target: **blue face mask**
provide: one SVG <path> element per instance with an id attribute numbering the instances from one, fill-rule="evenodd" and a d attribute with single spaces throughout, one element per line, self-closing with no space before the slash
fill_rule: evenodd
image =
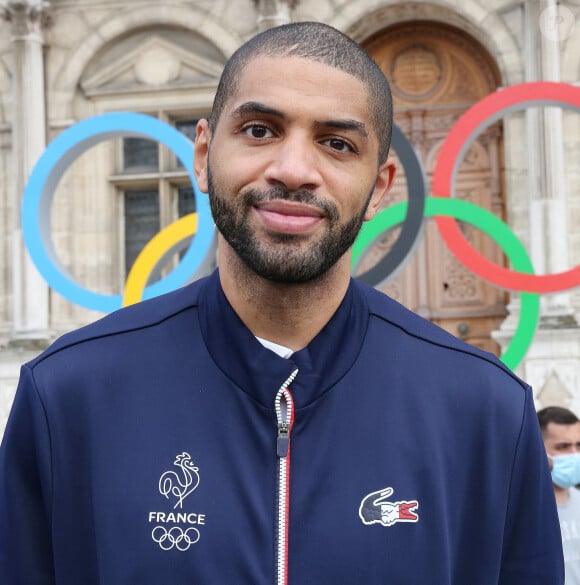
<path id="1" fill-rule="evenodd" d="M 553 484 L 563 488 L 568 488 L 580 484 L 580 453 L 575 453 L 573 454 L 550 456 L 551 460 L 552 458 L 553 466 L 551 472 Z"/>

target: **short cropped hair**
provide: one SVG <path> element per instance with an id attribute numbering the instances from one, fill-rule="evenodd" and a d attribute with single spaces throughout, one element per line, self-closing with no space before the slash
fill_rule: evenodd
<path id="1" fill-rule="evenodd" d="M 388 155 L 391 140 L 393 112 L 390 86 L 383 72 L 366 51 L 349 37 L 331 26 L 317 22 L 298 22 L 271 28 L 255 36 L 235 51 L 226 64 L 218 85 L 209 122 L 210 131 L 214 132 L 226 103 L 236 91 L 243 70 L 249 62 L 258 57 L 296 57 L 308 59 L 325 64 L 354 76 L 364 84 L 368 93 L 368 104 L 371 122 L 379 142 L 379 163 L 384 162 Z"/>
<path id="2" fill-rule="evenodd" d="M 543 434 L 546 431 L 548 424 L 551 423 L 566 425 L 571 425 L 580 422 L 578 418 L 573 412 L 566 408 L 555 406 L 551 406 L 542 409 L 537 412 L 538 420 Z"/>

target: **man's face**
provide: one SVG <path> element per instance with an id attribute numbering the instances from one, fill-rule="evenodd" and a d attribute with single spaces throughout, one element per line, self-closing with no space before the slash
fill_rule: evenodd
<path id="1" fill-rule="evenodd" d="M 237 90 L 227 102 L 212 136 L 205 120 L 198 127 L 195 164 L 197 181 L 201 189 L 209 192 L 211 208 L 218 229 L 228 243 L 249 267 L 262 277 L 281 282 L 307 282 L 322 275 L 339 260 L 349 262 L 346 253 L 354 241 L 363 221 L 374 216 L 394 177 L 394 167 L 391 161 L 378 166 L 378 141 L 370 124 L 367 90 L 359 80 L 343 72 L 317 62 L 300 58 L 272 58 L 260 57 L 250 62 L 242 72 Z"/>
<path id="2" fill-rule="evenodd" d="M 544 433 L 544 442 L 547 454 L 552 456 L 576 453 L 580 453 L 580 422 L 572 424 L 560 424 L 549 422 Z"/>

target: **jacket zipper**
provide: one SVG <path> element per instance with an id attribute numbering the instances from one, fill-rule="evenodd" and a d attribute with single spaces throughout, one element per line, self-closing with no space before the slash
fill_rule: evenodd
<path id="1" fill-rule="evenodd" d="M 275 396 L 275 406 L 278 430 L 277 437 L 278 477 L 277 541 L 276 578 L 276 585 L 287 585 L 288 579 L 288 544 L 289 522 L 290 476 L 290 435 L 294 420 L 294 403 L 288 387 L 298 374 L 297 368 L 282 385 Z"/>

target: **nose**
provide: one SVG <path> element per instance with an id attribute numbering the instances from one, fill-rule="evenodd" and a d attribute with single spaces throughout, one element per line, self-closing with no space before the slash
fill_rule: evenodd
<path id="1" fill-rule="evenodd" d="M 296 191 L 302 189 L 315 190 L 321 182 L 319 153 L 317 151 L 316 144 L 306 135 L 297 132 L 286 136 L 275 146 L 272 152 L 272 157 L 265 171 L 265 178 L 270 185 L 284 185 L 289 191 Z"/>

